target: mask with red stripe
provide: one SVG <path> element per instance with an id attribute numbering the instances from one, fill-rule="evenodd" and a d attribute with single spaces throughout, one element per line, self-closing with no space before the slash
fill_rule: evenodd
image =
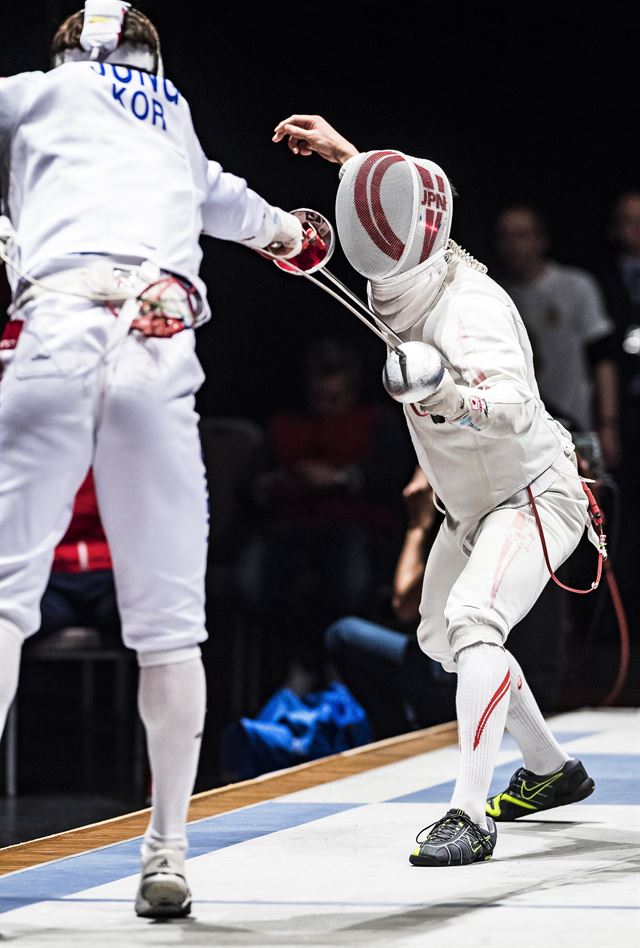
<path id="1" fill-rule="evenodd" d="M 344 165 L 336 201 L 336 219 L 338 235 L 346 257 L 357 272 L 372 281 L 377 282 L 406 273 L 417 267 L 428 268 L 428 261 L 442 259 L 450 235 L 452 210 L 452 189 L 444 172 L 434 161 L 410 157 L 396 150 L 383 150 L 358 154 Z"/>

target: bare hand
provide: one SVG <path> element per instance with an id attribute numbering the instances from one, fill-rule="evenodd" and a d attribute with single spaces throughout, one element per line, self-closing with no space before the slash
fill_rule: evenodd
<path id="1" fill-rule="evenodd" d="M 341 164 L 358 153 L 354 145 L 342 136 L 323 118 L 317 115 L 294 114 L 279 123 L 274 130 L 272 141 L 279 142 L 288 136 L 288 148 L 296 155 L 308 156 L 315 152 L 328 161 Z"/>

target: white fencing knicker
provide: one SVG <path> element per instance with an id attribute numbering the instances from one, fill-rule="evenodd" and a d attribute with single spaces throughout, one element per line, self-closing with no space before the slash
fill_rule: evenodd
<path id="1" fill-rule="evenodd" d="M 93 467 L 98 503 L 111 553 L 124 642 L 140 654 L 194 648 L 206 638 L 204 619 L 204 581 L 208 528 L 207 496 L 194 401 L 204 375 L 195 354 L 194 332 L 182 331 L 169 338 L 146 338 L 128 331 L 138 305 L 132 300 L 124 304 L 118 320 L 103 304 L 41 291 L 24 303 L 16 314 L 25 321 L 14 351 L 0 353 L 5 368 L 0 388 L 0 528 L 3 539 L 0 560 L 0 615 L 16 626 L 25 637 L 34 633 L 40 625 L 39 604 L 48 580 L 54 549 L 69 525 L 75 495 L 89 468 Z"/>

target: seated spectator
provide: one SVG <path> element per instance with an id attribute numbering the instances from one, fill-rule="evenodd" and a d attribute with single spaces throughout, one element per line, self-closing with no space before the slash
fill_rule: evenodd
<path id="1" fill-rule="evenodd" d="M 291 655 L 314 667 L 321 661 L 321 634 L 328 622 L 345 613 L 368 609 L 381 575 L 385 574 L 395 538 L 399 539 L 402 522 L 396 500 L 412 466 L 411 449 L 401 414 L 394 405 L 366 403 L 360 399 L 361 367 L 357 353 L 337 341 L 325 339 L 312 346 L 305 360 L 304 405 L 299 409 L 278 414 L 269 421 L 270 465 L 255 481 L 254 493 L 263 518 L 261 531 L 245 550 L 240 571 L 242 596 L 281 643 L 287 656 Z"/>
<path id="2" fill-rule="evenodd" d="M 542 217 L 533 207 L 516 204 L 503 210 L 497 220 L 497 239 L 499 252 L 508 272 L 504 285 L 516 304 L 530 336 L 536 363 L 536 373 L 541 395 L 550 412 L 571 422 L 573 428 L 582 431 L 596 429 L 600 437 L 604 459 L 608 469 L 615 469 L 619 463 L 618 401 L 617 374 L 613 341 L 613 325 L 605 310 L 601 292 L 593 277 L 584 270 L 560 264 L 548 258 L 549 237 Z"/>
<path id="3" fill-rule="evenodd" d="M 375 739 L 380 739 L 455 719 L 455 676 L 444 671 L 440 664 L 429 659 L 420 649 L 415 635 L 424 573 L 428 553 L 442 518 L 434 506 L 432 489 L 420 468 L 416 467 L 413 478 L 403 491 L 408 511 L 408 519 L 404 542 L 395 570 L 392 603 L 400 631 L 354 616 L 342 618 L 330 625 L 325 634 L 325 646 L 341 677 L 367 712 Z"/>
<path id="4" fill-rule="evenodd" d="M 92 472 L 90 470 L 76 495 L 71 523 L 65 535 L 56 548 L 50 579 L 41 603 L 41 632 L 50 633 L 72 626 L 81 626 L 95 628 L 110 644 L 120 640 L 120 623 L 116 600 L 110 553 L 99 515 Z"/>

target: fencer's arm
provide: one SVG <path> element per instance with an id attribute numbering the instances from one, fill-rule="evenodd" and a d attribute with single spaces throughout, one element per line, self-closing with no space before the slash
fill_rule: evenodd
<path id="1" fill-rule="evenodd" d="M 301 114 L 294 114 L 278 123 L 274 130 L 272 141 L 279 142 L 286 137 L 289 149 L 296 155 L 308 156 L 315 153 L 329 162 L 342 164 L 359 153 L 357 148 L 345 138 L 322 117 L 317 115 Z"/>
<path id="2" fill-rule="evenodd" d="M 449 423 L 468 428 L 488 437 L 500 437 L 506 434 L 515 435 L 528 431 L 540 402 L 527 387 L 504 381 L 474 387 L 455 383 L 446 369 L 442 382 L 437 392 L 419 405 L 421 412 L 443 417 Z"/>
<path id="3" fill-rule="evenodd" d="M 282 245 L 283 251 L 282 256 L 294 255 L 300 251 L 302 238 L 301 224 L 296 218 L 277 207 L 272 206 L 248 186 L 245 180 L 233 174 L 223 171 L 219 163 L 210 160 L 207 165 L 206 184 L 207 190 L 202 207 L 203 222 L 202 229 L 204 233 L 217 238 L 239 242 L 254 248 L 266 248 L 275 241 Z"/>
<path id="4" fill-rule="evenodd" d="M 476 307 L 472 313 L 461 313 L 448 320 L 441 338 L 435 341 L 445 361 L 462 381 L 455 382 L 452 373 L 446 369 L 440 386 L 434 394 L 420 403 L 420 410 L 436 416 L 443 416 L 448 423 L 473 430 L 480 435 L 494 438 L 526 432 L 541 409 L 539 398 L 528 382 L 525 355 L 512 318 L 507 309 L 492 308 L 486 314 Z"/>

